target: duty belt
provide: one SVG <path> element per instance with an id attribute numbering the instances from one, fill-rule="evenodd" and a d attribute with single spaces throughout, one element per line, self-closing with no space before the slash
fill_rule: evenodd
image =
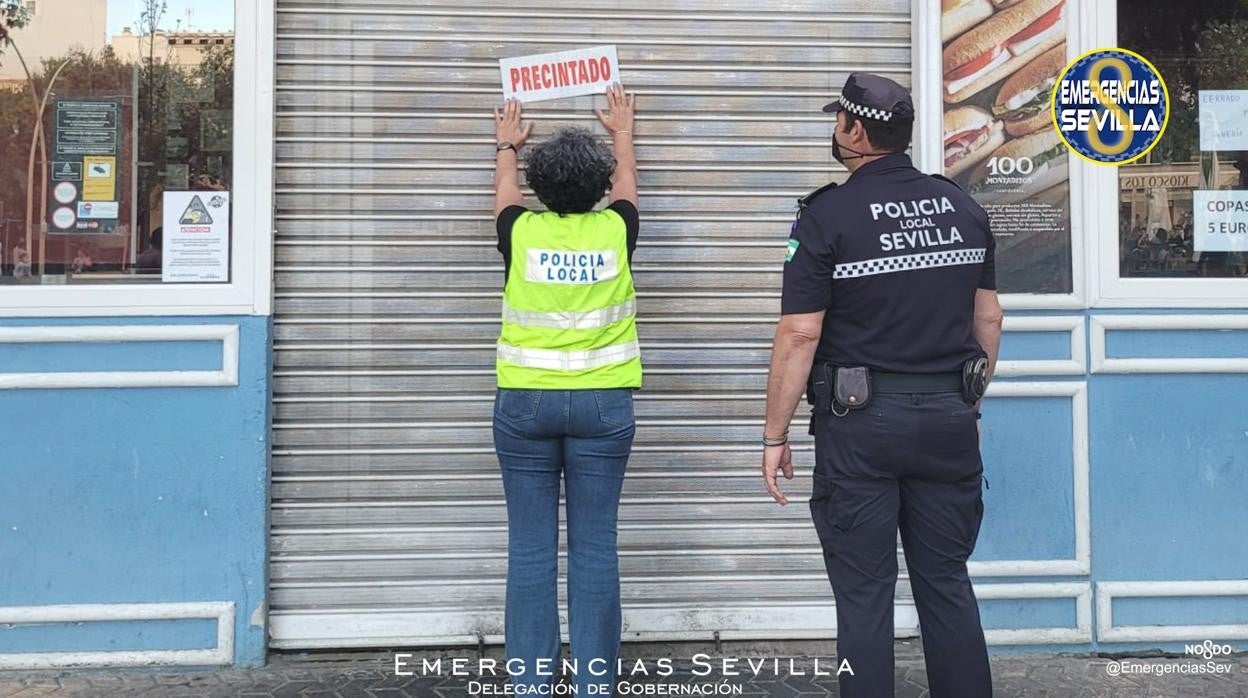
<path id="1" fill-rule="evenodd" d="M 871 371 L 870 376 L 873 390 L 877 393 L 923 393 L 962 392 L 962 381 L 960 373 L 913 374 L 909 373 L 893 373 L 877 371 Z"/>

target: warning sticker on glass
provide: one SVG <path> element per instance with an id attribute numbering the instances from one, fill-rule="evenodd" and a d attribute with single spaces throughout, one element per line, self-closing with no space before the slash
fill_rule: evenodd
<path id="1" fill-rule="evenodd" d="M 167 283 L 224 282 L 229 281 L 229 205 L 229 193 L 223 191 L 179 192 L 164 192 L 164 230 L 162 280 Z"/>

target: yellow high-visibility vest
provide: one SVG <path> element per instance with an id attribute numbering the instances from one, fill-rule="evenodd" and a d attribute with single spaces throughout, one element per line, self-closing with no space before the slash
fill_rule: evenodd
<path id="1" fill-rule="evenodd" d="M 626 224 L 618 213 L 609 209 L 587 213 L 564 215 L 526 211 L 514 223 L 511 236 L 511 261 L 504 291 L 501 334 L 497 346 L 497 380 L 500 388 L 556 390 L 638 388 L 642 383 L 642 367 L 635 320 L 635 293 L 628 255 Z"/>

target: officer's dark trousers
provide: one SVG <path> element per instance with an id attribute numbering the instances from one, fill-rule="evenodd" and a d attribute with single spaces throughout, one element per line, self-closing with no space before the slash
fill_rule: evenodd
<path id="1" fill-rule="evenodd" d="M 839 418 L 829 414 L 816 416 L 816 465 L 810 506 L 835 598 L 838 627 L 838 667 L 847 659 L 850 671 L 838 672 L 841 698 L 887 698 L 894 695 L 894 594 L 898 571 L 896 545 L 899 528 L 919 619 L 931 698 L 991 698 L 991 678 L 977 604 L 965 567 L 982 522 L 981 463 L 974 410 L 956 393 L 921 394 L 876 394 L 868 406 Z"/>

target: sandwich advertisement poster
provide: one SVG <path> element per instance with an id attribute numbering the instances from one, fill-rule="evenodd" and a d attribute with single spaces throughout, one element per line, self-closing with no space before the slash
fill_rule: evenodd
<path id="1" fill-rule="evenodd" d="M 1066 65 L 1067 0 L 942 0 L 944 131 L 944 173 L 973 195 L 991 216 L 996 237 L 999 290 L 1004 293 L 1071 293 L 1072 287 L 1069 179 L 1069 152 L 1053 125 L 1051 111 L 1052 89 Z"/>

